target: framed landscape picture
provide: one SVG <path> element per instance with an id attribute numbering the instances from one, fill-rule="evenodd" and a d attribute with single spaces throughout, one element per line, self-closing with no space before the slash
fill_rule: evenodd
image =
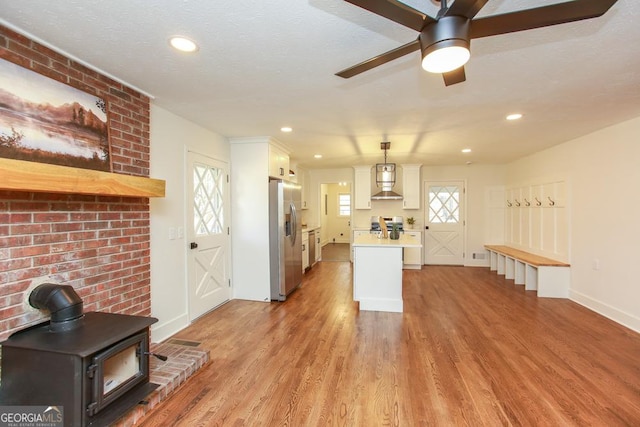
<path id="1" fill-rule="evenodd" d="M 108 132 L 108 123 L 106 103 L 100 98 L 54 80 L 0 58 L 0 157 L 104 171 L 111 171 L 111 159 Z"/>

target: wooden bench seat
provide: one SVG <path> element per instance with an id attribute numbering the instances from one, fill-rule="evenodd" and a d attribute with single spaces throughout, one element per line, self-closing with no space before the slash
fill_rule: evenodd
<path id="1" fill-rule="evenodd" d="M 505 279 L 513 279 L 516 285 L 525 285 L 525 290 L 536 290 L 538 296 L 543 297 L 568 298 L 570 282 L 570 264 L 537 255 L 504 245 L 484 245 L 490 253 L 490 269 L 501 275 L 505 275 Z"/>

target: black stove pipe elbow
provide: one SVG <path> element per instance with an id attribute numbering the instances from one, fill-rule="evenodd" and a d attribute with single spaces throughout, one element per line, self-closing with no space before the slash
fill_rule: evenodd
<path id="1" fill-rule="evenodd" d="M 29 303 L 32 307 L 40 309 L 45 309 L 50 312 L 52 325 L 59 323 L 72 321 L 83 316 L 83 301 L 75 291 L 72 286 L 68 285 L 46 283 L 36 287 L 29 295 Z"/>

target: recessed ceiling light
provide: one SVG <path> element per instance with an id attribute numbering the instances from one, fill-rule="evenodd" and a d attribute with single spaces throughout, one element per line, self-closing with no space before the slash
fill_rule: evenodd
<path id="1" fill-rule="evenodd" d="M 193 52 L 198 50 L 198 47 L 195 42 L 185 37 L 181 36 L 172 36 L 169 41 L 171 46 L 176 49 L 183 52 Z"/>
<path id="2" fill-rule="evenodd" d="M 281 130 L 283 132 L 287 132 L 285 133 L 292 132 L 293 129 L 290 127 L 282 127 Z"/>
<path id="3" fill-rule="evenodd" d="M 507 116 L 506 117 L 507 120 L 517 120 L 523 117 L 523 115 L 519 113 L 512 113 L 514 114 L 510 114 Z"/>
<path id="4" fill-rule="evenodd" d="M 315 153 L 314 158 L 318 159 L 322 158 L 322 155 L 320 154 L 316 154 Z"/>
<path id="5" fill-rule="evenodd" d="M 470 148 L 466 148 L 461 150 L 463 154 L 464 153 L 470 153 L 472 150 Z"/>

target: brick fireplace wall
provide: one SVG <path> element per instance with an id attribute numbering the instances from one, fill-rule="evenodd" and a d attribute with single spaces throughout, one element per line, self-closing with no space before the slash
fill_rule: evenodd
<path id="1" fill-rule="evenodd" d="M 29 307 L 25 302 L 31 289 L 36 285 L 47 281 L 72 285 L 84 301 L 85 311 L 100 311 L 141 315 L 150 315 L 150 264 L 149 199 L 137 198 L 0 191 L 0 341 L 13 332 L 46 318 L 42 313 Z M 149 176 L 149 98 L 9 29 L 0 26 L 0 58 L 20 65 L 56 80 L 101 97 L 107 101 L 113 172 L 130 175 Z"/>

